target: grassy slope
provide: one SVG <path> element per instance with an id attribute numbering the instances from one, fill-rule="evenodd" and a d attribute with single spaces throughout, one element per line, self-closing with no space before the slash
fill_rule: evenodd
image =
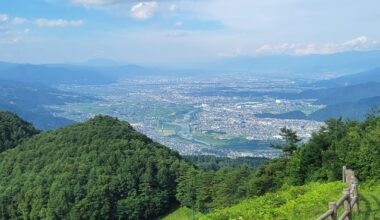
<path id="1" fill-rule="evenodd" d="M 162 219 L 165 220 L 192 220 L 193 218 L 193 214 L 192 210 L 188 208 L 183 207 L 176 210 L 167 216 Z M 195 213 L 194 214 L 194 218 L 197 219 L 201 216 L 201 214 L 197 212 Z"/>
<path id="2" fill-rule="evenodd" d="M 359 207 L 360 211 L 359 214 L 355 214 L 354 216 L 354 220 L 380 220 L 380 183 L 376 183 L 378 184 L 367 184 L 360 186 L 359 187 Z"/>
<path id="3" fill-rule="evenodd" d="M 319 183 L 314 183 L 303 186 L 295 187 L 290 187 L 276 193 L 269 193 L 261 197 L 246 200 L 234 206 L 216 211 L 199 219 L 204 220 L 226 220 L 230 220 L 234 219 L 239 220 L 247 220 L 258 219 L 262 220 L 267 219 L 316 219 L 318 216 L 326 211 L 328 202 L 338 200 L 344 187 L 343 183 L 336 182 L 323 184 Z"/>
<path id="4" fill-rule="evenodd" d="M 196 212 L 195 219 L 206 220 L 226 220 L 277 219 L 315 219 L 326 211 L 328 202 L 337 201 L 342 195 L 342 189 L 346 186 L 339 182 L 335 182 L 326 184 L 314 183 L 305 186 L 295 187 L 290 187 L 276 193 L 269 193 L 261 197 L 246 200 L 237 205 L 227 208 L 219 210 L 204 216 Z M 375 184 L 362 184 L 359 189 L 360 197 L 360 213 L 353 216 L 353 220 L 380 220 L 380 183 Z M 163 220 L 192 220 L 192 210 L 187 208 L 180 208 L 175 211 L 164 218 Z M 339 214 L 343 211 L 340 207 Z"/>

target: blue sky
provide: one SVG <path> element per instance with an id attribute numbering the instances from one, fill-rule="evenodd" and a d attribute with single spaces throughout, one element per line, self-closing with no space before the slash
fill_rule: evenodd
<path id="1" fill-rule="evenodd" d="M 0 60 L 18 62 L 41 63 L 76 62 L 99 58 L 109 58 L 125 63 L 131 63 L 147 65 L 172 65 L 202 63 L 237 56 L 258 56 L 280 54 L 298 55 L 325 54 L 355 50 L 373 50 L 380 49 L 380 2 L 376 0 L 259 0 L 159 0 L 153 1 L 119 0 L 4 0 L 0 2 Z"/>

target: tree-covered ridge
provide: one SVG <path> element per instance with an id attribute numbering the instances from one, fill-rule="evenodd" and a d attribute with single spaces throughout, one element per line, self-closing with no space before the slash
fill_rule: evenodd
<path id="1" fill-rule="evenodd" d="M 250 168 L 256 168 L 268 162 L 269 160 L 270 159 L 259 157 L 244 157 L 236 158 L 220 157 L 208 155 L 195 155 L 197 156 L 191 155 L 193 156 L 183 156 L 183 158 L 191 163 L 196 167 L 201 170 L 206 171 L 215 171 L 219 170 L 223 168 L 237 168 L 241 166 L 246 166 Z"/>
<path id="2" fill-rule="evenodd" d="M 301 185 L 308 182 L 323 180 L 331 181 L 341 179 L 341 166 L 347 166 L 355 171 L 357 176 L 361 181 L 376 180 L 380 180 L 380 116 L 369 115 L 364 122 L 352 121 L 351 120 L 345 121 L 341 119 L 331 120 L 326 121 L 326 126 L 322 128 L 319 132 L 315 133 L 309 141 L 297 150 L 293 157 L 289 161 L 287 170 L 289 177 L 289 183 Z"/>
<path id="3" fill-rule="evenodd" d="M 159 144 L 152 141 L 144 135 L 137 132 L 127 123 L 107 116 L 98 116 L 88 122 L 74 125 L 53 131 L 45 132 L 33 137 L 14 148 L 0 155 L 0 219 L 147 219 L 159 216 L 178 204 L 175 198 L 176 188 L 176 180 L 183 169 L 188 166 L 181 159 L 177 153 Z"/>
<path id="4" fill-rule="evenodd" d="M 39 133 L 39 131 L 33 127 L 33 125 L 25 121 L 20 118 L 15 114 L 10 112 L 0 112 L 0 153 L 6 150 L 14 147 L 21 142 L 26 139 L 30 137 Z"/>

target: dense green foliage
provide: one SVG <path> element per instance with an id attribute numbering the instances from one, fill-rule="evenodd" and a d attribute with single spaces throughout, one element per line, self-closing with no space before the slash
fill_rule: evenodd
<path id="1" fill-rule="evenodd" d="M 168 215 L 164 220 L 193 220 L 193 212 L 196 219 L 220 219 L 224 220 L 231 219 L 248 219 L 246 220 L 258 219 L 315 219 L 327 210 L 326 206 L 327 202 L 336 201 L 341 194 L 341 189 L 345 186 L 338 182 L 326 183 L 312 183 L 301 187 L 287 186 L 275 193 L 269 193 L 263 196 L 251 198 L 243 201 L 237 205 L 223 209 L 219 209 L 203 217 L 200 213 L 194 212 L 188 208 L 180 208 Z M 370 182 L 368 183 L 362 183 L 359 185 L 360 201 L 360 213 L 353 213 L 353 218 L 359 220 L 376 220 L 380 215 L 380 183 Z M 338 214 L 342 214 L 344 207 L 338 208 Z"/>
<path id="2" fill-rule="evenodd" d="M 283 151 L 284 155 L 288 157 L 293 155 L 293 153 L 297 150 L 298 146 L 297 144 L 302 140 L 297 136 L 296 131 L 284 127 L 280 129 L 280 135 L 285 142 L 285 144 L 279 145 L 272 145 L 273 148 L 280 149 Z"/>
<path id="3" fill-rule="evenodd" d="M 246 157 L 234 158 L 220 157 L 204 155 L 199 155 L 195 156 L 184 156 L 184 159 L 188 161 L 198 168 L 204 171 L 215 171 L 219 170 L 223 168 L 237 168 L 240 166 L 244 166 L 242 165 L 252 168 L 256 168 L 263 164 L 267 163 L 270 160 L 266 158 L 254 157 Z"/>
<path id="4" fill-rule="evenodd" d="M 303 184 L 310 181 L 327 180 L 336 180 L 341 178 L 341 167 L 345 165 L 354 170 L 360 180 L 380 179 L 380 117 L 371 115 L 364 122 L 350 121 L 344 121 L 341 119 L 327 121 L 325 126 L 317 133 L 313 134 L 312 138 L 298 150 L 289 162 L 288 170 L 291 184 Z"/>
<path id="5" fill-rule="evenodd" d="M 247 190 L 248 188 L 245 184 L 250 176 L 253 172 L 247 167 L 240 167 L 232 170 L 228 169 L 223 169 L 216 171 L 203 172 L 196 169 L 189 169 L 184 175 L 179 178 L 179 182 L 177 190 L 177 198 L 181 203 L 181 205 L 193 208 L 202 212 L 207 212 L 219 207 L 223 207 L 235 204 L 243 198 L 247 198 Z"/>
<path id="6" fill-rule="evenodd" d="M 0 153 L 6 150 L 14 147 L 18 144 L 34 135 L 38 134 L 40 132 L 29 123 L 24 121 L 15 114 L 8 112 L 0 112 Z"/>
<path id="7" fill-rule="evenodd" d="M 164 214 L 178 204 L 175 198 L 176 188 L 176 179 L 188 165 L 183 162 L 177 153 L 152 141 L 144 135 L 137 132 L 126 122 L 122 122 L 110 117 L 99 116 L 87 122 L 71 126 L 37 135 L 15 147 L 0 154 L 0 219 L 147 219 Z"/>
<path id="8" fill-rule="evenodd" d="M 245 167 L 226 168 L 216 171 L 203 172 L 195 169 L 187 171 L 186 175 L 181 176 L 177 191 L 177 197 L 183 206 L 191 207 L 205 213 L 238 203 L 244 199 L 262 195 L 276 191 L 287 185 L 302 185 L 314 182 L 336 181 L 341 179 L 341 170 L 344 165 L 355 170 L 360 181 L 379 180 L 380 176 L 380 117 L 370 114 L 364 122 L 352 121 L 344 121 L 340 119 L 327 121 L 325 126 L 319 131 L 313 134 L 311 139 L 303 144 L 296 144 L 299 140 L 293 131 L 286 129 L 281 130 L 286 144 L 277 147 L 284 150 L 284 157 L 272 160 L 255 170 Z"/>
<path id="9" fill-rule="evenodd" d="M 263 196 L 246 200 L 235 206 L 218 210 L 210 214 L 199 218 L 202 220 L 220 220 L 237 219 L 242 220 L 289 219 L 315 219 L 325 212 L 327 207 L 328 202 L 335 201 L 341 197 L 341 192 L 344 187 L 344 184 L 336 182 L 326 184 L 314 183 L 302 186 L 290 187 L 286 187 L 280 191 L 275 193 L 269 193 Z"/>
<path id="10" fill-rule="evenodd" d="M 193 168 L 187 170 L 185 174 L 178 179 L 177 198 L 181 205 L 206 213 L 211 211 L 214 209 L 233 205 L 244 199 L 254 196 L 263 194 L 267 192 L 276 190 L 282 186 L 286 178 L 285 174 L 282 170 L 286 165 L 288 159 L 277 159 L 265 166 L 261 166 L 258 170 L 245 166 L 241 166 L 233 168 L 225 168 L 215 171 L 203 171 Z"/>

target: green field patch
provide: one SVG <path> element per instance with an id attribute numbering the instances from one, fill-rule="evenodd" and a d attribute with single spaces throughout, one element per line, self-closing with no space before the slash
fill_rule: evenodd
<path id="1" fill-rule="evenodd" d="M 215 133 L 209 133 L 211 132 L 204 133 L 196 131 L 193 131 L 192 133 L 193 137 L 197 139 L 207 143 L 212 146 L 223 146 L 227 144 L 228 142 L 228 140 L 227 139 L 223 139 L 217 138 L 217 137 Z"/>
<path id="2" fill-rule="evenodd" d="M 161 124 L 156 130 L 157 134 L 161 136 L 173 136 L 177 135 L 177 134 L 180 130 L 181 129 L 180 126 L 172 124 Z"/>
<path id="3" fill-rule="evenodd" d="M 275 108 L 267 108 L 262 111 L 262 113 L 280 114 L 292 112 L 296 111 L 300 111 L 304 113 L 307 116 L 325 107 L 324 105 L 309 105 L 307 106 L 297 106 L 290 108 L 285 108 L 281 109 Z"/>

